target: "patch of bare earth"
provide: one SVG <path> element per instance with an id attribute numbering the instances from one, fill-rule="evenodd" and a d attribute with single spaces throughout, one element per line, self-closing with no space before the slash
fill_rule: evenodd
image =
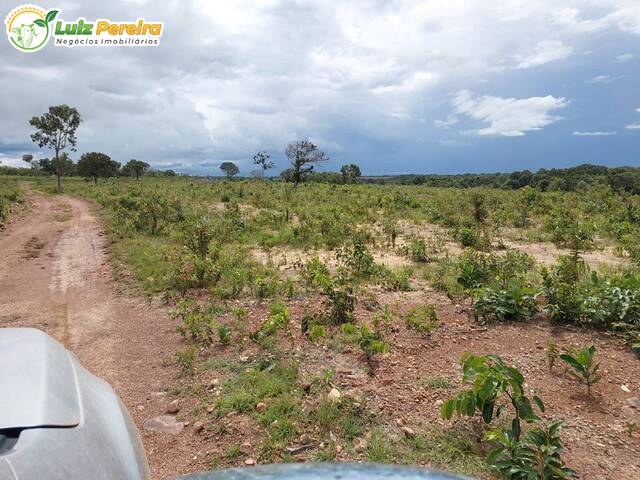
<path id="1" fill-rule="evenodd" d="M 384 429 L 391 437 L 402 438 L 402 428 L 407 426 L 420 433 L 435 425 L 457 428 L 470 420 L 447 422 L 440 418 L 439 405 L 461 388 L 459 358 L 466 351 L 482 354 L 498 354 L 521 370 L 527 380 L 527 388 L 537 390 L 547 405 L 545 420 L 562 419 L 567 423 L 562 435 L 567 449 L 563 458 L 585 479 L 621 479 L 640 478 L 640 432 L 628 436 L 627 426 L 640 421 L 640 411 L 633 408 L 627 400 L 640 393 L 640 361 L 616 337 L 601 333 L 553 326 L 540 315 L 529 322 L 480 326 L 468 318 L 468 307 L 453 304 L 443 295 L 428 288 L 405 292 L 387 292 L 377 287 L 370 287 L 380 305 L 388 305 L 394 314 L 387 338 L 391 346 L 390 354 L 380 359 L 374 378 L 368 377 L 362 354 L 356 345 L 336 345 L 335 339 L 327 338 L 313 343 L 301 334 L 298 323 L 305 313 L 322 311 L 324 297 L 313 295 L 293 301 L 289 306 L 293 320 L 293 339 L 281 338 L 280 349 L 299 359 L 303 377 L 321 376 L 328 368 L 337 372 L 331 384 L 350 397 L 366 399 L 366 406 L 382 420 Z M 223 368 L 214 367 L 193 377 L 182 377 L 180 384 L 204 393 L 204 397 L 186 396 L 180 400 L 183 411 L 193 413 L 192 419 L 203 430 L 193 431 L 199 457 L 194 466 L 205 470 L 212 457 L 219 459 L 221 466 L 242 466 L 246 460 L 260 458 L 260 428 L 250 415 L 231 413 L 216 420 L 209 415 L 222 384 L 233 375 Z M 551 338 L 561 347 L 595 345 L 604 377 L 591 397 L 557 364 L 551 373 L 547 368 L 545 346 Z M 213 345 L 199 352 L 200 360 L 216 365 L 239 364 L 255 361 L 264 355 L 248 338 L 240 339 L 233 316 L 229 315 L 220 319 L 236 328 L 236 338 L 230 346 Z M 433 334 L 421 334 L 408 328 L 400 318 L 411 307 L 430 303 L 436 306 L 441 325 Z M 256 330 L 268 315 L 268 302 L 253 300 L 236 301 L 248 310 L 248 323 L 242 327 L 248 332 Z M 313 461 L 322 450 L 322 443 L 312 441 L 311 446 L 293 456 L 294 461 Z M 366 453 L 351 450 L 344 444 L 337 455 L 336 460 L 366 461 Z M 431 388 L 424 385 L 424 379 L 443 376 L 455 386 L 449 388 Z M 354 314 L 359 322 L 371 323 L 374 313 L 359 303 Z M 241 446 L 241 454 L 225 462 L 224 455 L 231 446 Z"/>

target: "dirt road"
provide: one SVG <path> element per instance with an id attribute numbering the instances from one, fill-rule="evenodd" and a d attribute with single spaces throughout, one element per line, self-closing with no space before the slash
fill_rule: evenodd
<path id="1" fill-rule="evenodd" d="M 84 366 L 113 385 L 131 413 L 141 431 L 154 478 L 161 479 L 188 471 L 189 450 L 184 438 L 144 432 L 142 426 L 144 420 L 163 413 L 169 400 L 163 393 L 175 377 L 172 356 L 180 344 L 172 321 L 162 309 L 117 292 L 106 250 L 106 240 L 88 202 L 65 196 L 47 196 L 36 194 L 30 196 L 31 210 L 0 233 L 0 326 L 36 327 L 44 330 L 62 342 L 77 355 Z"/>

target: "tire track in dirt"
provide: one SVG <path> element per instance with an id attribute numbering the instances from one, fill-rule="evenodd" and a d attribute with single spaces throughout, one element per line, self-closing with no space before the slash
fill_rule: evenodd
<path id="1" fill-rule="evenodd" d="M 118 393 L 133 417 L 142 435 L 152 472 L 152 477 L 158 479 L 189 472 L 188 465 L 192 454 L 185 434 L 175 437 L 142 431 L 142 424 L 146 419 L 162 413 L 168 401 L 162 393 L 171 385 L 175 377 L 172 356 L 180 346 L 173 322 L 163 309 L 117 292 L 101 226 L 92 213 L 90 203 L 73 197 L 30 194 L 29 199 L 32 205 L 30 212 L 0 233 L 0 327 L 35 327 L 46 331 L 75 353 L 86 368 L 110 383 Z M 55 213 L 61 207 L 71 213 L 65 221 L 56 220 Z M 34 237 L 39 248 L 27 251 L 26 243 Z"/>

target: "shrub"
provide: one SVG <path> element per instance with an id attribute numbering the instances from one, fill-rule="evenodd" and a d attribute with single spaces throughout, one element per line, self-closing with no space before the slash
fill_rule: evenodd
<path id="1" fill-rule="evenodd" d="M 425 263 L 429 261 L 426 242 L 422 239 L 416 238 L 412 238 L 409 243 L 407 247 L 408 254 L 411 259 L 415 262 L 421 263 Z"/>
<path id="2" fill-rule="evenodd" d="M 325 288 L 331 281 L 331 277 L 327 266 L 323 263 L 317 255 L 308 261 L 304 266 L 302 272 L 305 279 L 308 285 L 316 287 Z"/>
<path id="3" fill-rule="evenodd" d="M 386 353 L 390 350 L 388 344 L 384 342 L 382 335 L 379 331 L 373 331 L 364 325 L 361 325 L 359 334 L 358 343 L 366 359 L 370 375 L 375 375 L 375 356 L 378 354 Z"/>
<path id="4" fill-rule="evenodd" d="M 289 311 L 284 302 L 279 301 L 270 305 L 269 310 L 269 314 L 267 318 L 263 323 L 258 331 L 253 334 L 252 338 L 259 341 L 275 335 L 280 329 L 287 328 L 290 318 Z"/>
<path id="5" fill-rule="evenodd" d="M 379 269 L 379 281 L 387 290 L 396 291 L 411 291 L 411 285 L 410 280 L 413 273 L 413 268 L 404 266 L 406 267 L 399 267 L 394 269 L 390 269 L 383 267 Z"/>
<path id="6" fill-rule="evenodd" d="M 311 326 L 309 330 L 309 338 L 312 342 L 320 338 L 324 338 L 326 335 L 326 330 L 325 326 L 317 324 Z"/>
<path id="7" fill-rule="evenodd" d="M 194 363 L 197 352 L 197 347 L 190 345 L 184 349 L 176 352 L 175 356 L 182 373 L 186 375 L 192 375 L 194 372 Z"/>
<path id="8" fill-rule="evenodd" d="M 406 323 L 408 327 L 422 333 L 431 333 L 439 327 L 439 323 L 436 311 L 434 305 L 423 305 L 423 306 L 412 308 L 404 316 Z"/>
<path id="9" fill-rule="evenodd" d="M 511 434 L 515 440 L 519 441 L 521 432 L 521 420 L 530 423 L 540 420 L 538 416 L 534 413 L 530 399 L 525 395 L 524 384 L 524 377 L 516 368 L 506 365 L 500 357 L 493 355 L 482 356 L 474 355 L 465 352 L 461 358 L 463 372 L 462 383 L 472 383 L 471 387 L 443 403 L 441 407 L 442 418 L 449 419 L 455 414 L 469 416 L 474 416 L 476 411 L 480 413 L 485 423 L 490 423 L 494 416 L 500 417 L 506 408 L 504 404 L 499 404 L 502 397 L 507 396 L 513 408 L 515 415 L 511 425 Z M 544 405 L 539 397 L 533 395 L 533 400 L 540 410 L 544 413 Z"/>
<path id="10" fill-rule="evenodd" d="M 184 337 L 189 338 L 193 341 L 200 341 L 206 343 L 211 343 L 214 329 L 216 325 L 212 315 L 204 312 L 200 306 L 196 301 L 189 299 L 182 299 L 176 304 L 176 308 L 172 313 L 173 318 L 178 318 L 180 323 L 177 328 L 178 332 Z"/>
<path id="11" fill-rule="evenodd" d="M 457 238 L 461 245 L 465 247 L 477 247 L 480 245 L 481 241 L 480 235 L 477 229 L 468 227 L 463 227 L 458 230 L 457 234 Z"/>
<path id="12" fill-rule="evenodd" d="M 373 257 L 365 244 L 362 236 L 356 235 L 351 246 L 344 247 L 336 252 L 336 258 L 341 264 L 343 269 L 350 275 L 356 278 L 368 278 L 377 274 L 378 268 L 374 261 Z"/>
<path id="13" fill-rule="evenodd" d="M 181 237 L 186 247 L 195 254 L 202 258 L 206 258 L 209 253 L 209 246 L 211 242 L 215 237 L 215 231 L 214 226 L 209 218 L 191 217 L 186 220 L 180 227 Z"/>
<path id="14" fill-rule="evenodd" d="M 184 293 L 191 288 L 202 288 L 214 286 L 218 283 L 221 278 L 222 274 L 217 265 L 217 253 L 203 258 L 191 252 L 183 252 L 179 258 L 178 263 L 169 277 L 168 282 L 169 288 Z"/>
<path id="15" fill-rule="evenodd" d="M 537 312 L 537 298 L 539 291 L 535 288 L 523 285 L 518 279 L 512 279 L 505 289 L 501 285 L 495 284 L 484 290 L 474 305 L 474 311 L 477 320 L 483 323 L 491 321 L 520 320 L 531 317 Z"/>
<path id="16" fill-rule="evenodd" d="M 329 315 L 333 324 L 340 324 L 350 322 L 352 322 L 354 309 L 355 311 L 356 298 L 353 292 L 353 288 L 349 286 L 338 286 L 330 285 L 325 290 L 328 300 L 330 311 Z"/>
<path id="17" fill-rule="evenodd" d="M 340 327 L 342 333 L 346 335 L 355 335 L 357 331 L 357 329 L 355 325 L 351 323 L 343 323 Z"/>
<path id="18" fill-rule="evenodd" d="M 577 323 L 584 319 L 584 292 L 578 283 L 586 270 L 584 263 L 579 256 L 559 257 L 557 265 L 551 269 L 543 267 L 541 271 L 546 302 L 545 310 L 553 321 L 569 323 Z"/>
<path id="19" fill-rule="evenodd" d="M 498 444 L 488 456 L 488 462 L 491 468 L 511 479 L 524 480 L 557 480 L 565 478 L 573 474 L 572 470 L 565 467 L 560 457 L 562 448 L 558 434 L 563 422 L 552 423 L 548 428 L 538 426 L 526 432 L 522 439 L 521 421 L 532 423 L 540 422 L 539 418 L 534 412 L 531 400 L 525 395 L 523 375 L 515 368 L 506 365 L 500 357 L 494 355 L 478 356 L 466 353 L 461 356 L 463 371 L 463 383 L 472 383 L 471 387 L 443 403 L 441 407 L 441 415 L 446 419 L 450 419 L 454 414 L 472 416 L 480 412 L 485 423 L 490 423 L 494 417 L 499 418 L 508 406 L 501 401 L 505 395 L 513 407 L 514 416 L 509 427 L 500 426 L 491 430 L 486 434 L 485 439 Z M 540 411 L 544 412 L 545 408 L 541 399 L 534 395 L 532 400 Z"/>
<path id="20" fill-rule="evenodd" d="M 153 236 L 163 233 L 168 226 L 184 219 L 183 208 L 180 202 L 176 200 L 171 200 L 163 196 L 156 193 L 146 193 L 139 196 L 135 196 L 130 194 L 119 198 L 115 210 L 118 225 L 125 229 L 129 228 L 135 231 L 149 234 Z"/>
<path id="21" fill-rule="evenodd" d="M 525 437 L 522 441 L 516 440 L 508 429 L 500 427 L 491 430 L 485 435 L 485 439 L 497 443 L 497 447 L 489 454 L 487 460 L 491 468 L 506 478 L 513 480 L 561 480 L 574 476 L 575 472 L 571 469 L 565 466 L 561 458 L 563 448 L 559 437 L 559 433 L 563 425 L 563 421 L 557 421 L 546 427 L 536 427 L 526 432 Z"/>

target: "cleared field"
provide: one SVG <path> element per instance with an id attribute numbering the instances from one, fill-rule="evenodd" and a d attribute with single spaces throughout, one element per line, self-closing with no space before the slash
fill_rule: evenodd
<path id="1" fill-rule="evenodd" d="M 177 473 L 224 466 L 286 461 L 349 460 L 420 464 L 492 479 L 496 473 L 486 455 L 501 443 L 495 427 L 511 432 L 514 414 L 525 433 L 564 420 L 562 460 L 584 478 L 629 478 L 640 475 L 637 397 L 640 370 L 636 352 L 639 331 L 640 281 L 637 275 L 640 200 L 598 186 L 581 193 L 434 188 L 421 186 L 304 184 L 296 188 L 282 182 L 147 178 L 140 182 L 120 179 L 93 184 L 69 178 L 66 192 L 97 202 L 119 286 L 161 302 L 173 318 L 173 342 L 182 346 L 166 358 L 142 360 L 169 362 L 177 375 L 162 397 L 184 429 L 170 442 Z M 506 370 L 492 357 L 479 357 L 466 375 L 479 388 L 472 405 L 468 400 L 473 383 L 464 382 L 460 360 L 465 353 L 499 356 Z M 580 349 L 594 345 L 598 372 L 586 363 L 586 377 L 560 356 L 582 359 Z M 144 431 L 145 443 L 167 447 L 163 434 Z M 65 201 L 55 206 L 54 221 L 64 221 Z M 167 452 L 150 451 L 151 461 L 166 462 Z M 45 179 L 31 181 L 33 189 L 50 189 Z M 478 402 L 481 397 L 491 404 L 492 418 Z M 550 443 L 557 441 L 555 431 L 546 431 Z M 165 320 L 158 327 L 166 341 Z"/>

